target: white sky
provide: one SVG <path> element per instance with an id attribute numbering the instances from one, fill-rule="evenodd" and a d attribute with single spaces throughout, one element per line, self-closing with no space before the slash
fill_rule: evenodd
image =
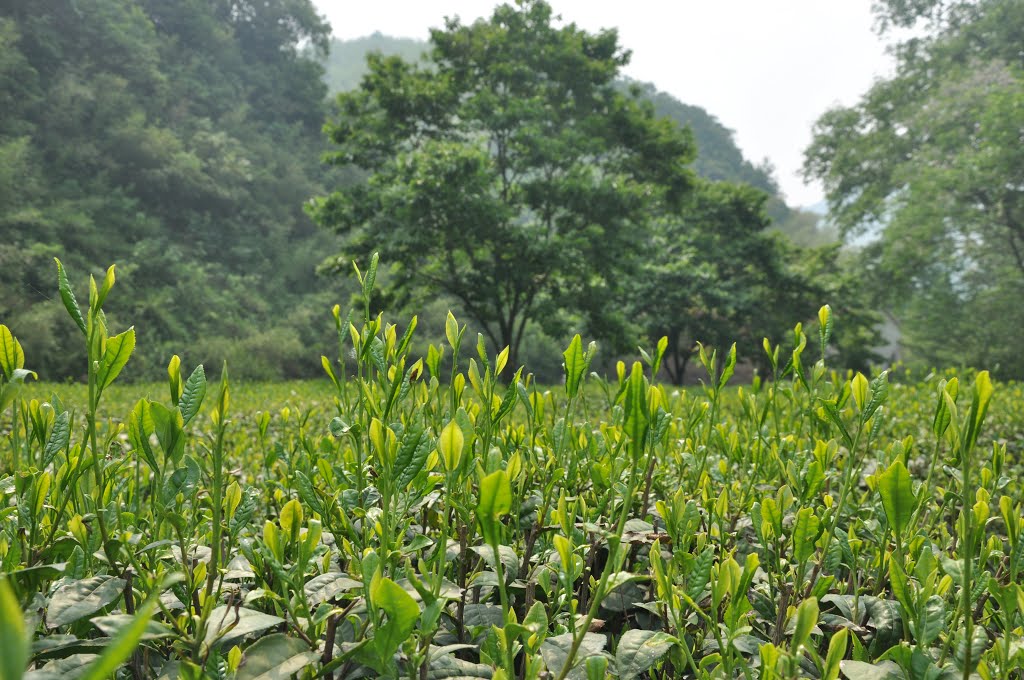
<path id="1" fill-rule="evenodd" d="M 807 206 L 823 200 L 820 186 L 804 184 L 799 175 L 803 151 L 810 141 L 812 124 L 820 114 L 835 104 L 853 104 L 875 79 L 890 74 L 891 61 L 872 29 L 871 0 L 549 0 L 555 13 L 589 31 L 610 27 L 618 28 L 620 44 L 633 52 L 626 74 L 638 80 L 648 81 L 685 103 L 703 107 L 733 131 L 744 156 L 756 163 L 767 157 L 776 166 L 776 176 L 790 205 Z M 444 17 L 457 15 L 465 24 L 490 13 L 498 3 L 491 0 L 313 0 L 328 18 L 337 37 L 349 40 L 379 31 L 387 35 L 427 39 L 429 28 L 442 26 Z"/>

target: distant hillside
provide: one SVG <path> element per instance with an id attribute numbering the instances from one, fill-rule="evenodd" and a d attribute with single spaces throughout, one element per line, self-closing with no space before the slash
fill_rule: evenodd
<path id="1" fill-rule="evenodd" d="M 80 331 L 56 295 L 54 256 L 63 260 L 81 302 L 88 300 L 88 275 L 102 279 L 108 264 L 117 263 L 117 283 L 106 308 L 111 331 L 136 325 L 137 344 L 124 379 L 160 379 L 172 354 L 181 354 L 183 366 L 203 363 L 213 373 L 227 358 L 233 378 L 276 378 L 322 375 L 317 355 L 333 346 L 330 327 L 323 322 L 332 303 L 347 296 L 346 282 L 318 277 L 314 269 L 325 253 L 337 249 L 338 236 L 316 227 L 302 209 L 308 199 L 344 182 L 349 175 L 318 161 L 327 144 L 322 133 L 327 92 L 315 51 L 327 49 L 329 30 L 309 0 L 276 0 L 249 4 L 246 12 L 226 12 L 222 2 L 169 2 L 165 0 L 25 0 L 0 3 L 0 319 L 21 338 L 28 365 L 47 381 L 81 377 L 88 367 Z"/>
<path id="2" fill-rule="evenodd" d="M 426 42 L 408 38 L 396 38 L 383 35 L 378 31 L 369 36 L 346 41 L 331 39 L 329 55 L 324 63 L 326 83 L 330 92 L 335 93 L 350 90 L 356 88 L 366 71 L 366 55 L 371 52 L 379 52 L 386 55 L 397 55 L 408 61 L 418 61 L 429 47 Z"/>
<path id="3" fill-rule="evenodd" d="M 770 167 L 756 166 L 744 158 L 733 137 L 733 131 L 727 128 L 713 115 L 701 107 L 683 103 L 668 93 L 659 91 L 653 83 L 630 83 L 638 89 L 641 97 L 652 102 L 658 115 L 670 118 L 685 126 L 690 126 L 698 145 L 699 155 L 694 165 L 695 170 L 703 177 L 713 180 L 747 183 L 773 195 L 779 192 Z"/>
<path id="4" fill-rule="evenodd" d="M 733 133 L 713 115 L 701 107 L 683 103 L 668 93 L 659 91 L 654 84 L 625 81 L 623 87 L 632 87 L 642 97 L 652 102 L 657 113 L 691 127 L 700 153 L 693 167 L 700 176 L 713 180 L 745 183 L 761 189 L 770 195 L 768 210 L 776 229 L 786 234 L 796 243 L 807 246 L 815 246 L 835 240 L 831 233 L 822 229 L 820 215 L 788 207 L 781 196 L 770 165 L 755 165 L 745 158 L 735 142 Z M 408 61 L 419 61 L 429 49 L 428 43 L 414 39 L 389 37 L 377 32 L 369 36 L 351 40 L 332 39 L 329 56 L 324 63 L 326 83 L 331 94 L 356 88 L 366 71 L 366 55 L 371 52 L 399 56 Z"/>

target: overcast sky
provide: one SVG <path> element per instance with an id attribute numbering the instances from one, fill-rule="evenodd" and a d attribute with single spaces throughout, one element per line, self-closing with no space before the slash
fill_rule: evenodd
<path id="1" fill-rule="evenodd" d="M 619 29 L 620 44 L 632 51 L 632 60 L 625 73 L 638 80 L 648 81 L 686 103 L 704 107 L 732 131 L 745 156 L 756 163 L 768 157 L 776 168 L 776 176 L 790 205 L 807 206 L 823 200 L 820 186 L 804 184 L 798 173 L 814 120 L 832 105 L 854 103 L 876 78 L 888 75 L 892 66 L 884 45 L 872 31 L 871 0 L 549 0 L 557 14 L 589 31 L 611 27 Z M 444 17 L 457 15 L 466 23 L 490 14 L 497 2 L 490 0 L 313 0 L 329 20 L 337 37 L 349 40 L 379 31 L 387 35 L 427 39 L 429 28 L 442 26 Z"/>

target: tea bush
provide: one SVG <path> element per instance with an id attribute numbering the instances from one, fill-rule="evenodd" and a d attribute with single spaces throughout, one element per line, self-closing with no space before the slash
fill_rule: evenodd
<path id="1" fill-rule="evenodd" d="M 113 267 L 80 307 L 61 267 L 59 292 L 88 352 L 87 384 L 53 388 L 32 383 L 31 362 L 10 330 L 0 325 L 0 400 L 6 433 L 0 466 L 0 679 L 137 678 L 559 678 L 1020 678 L 1024 661 L 1020 469 L 1022 388 L 992 384 L 987 373 L 933 376 L 915 385 L 832 370 L 825 361 L 833 325 L 830 307 L 821 308 L 818 337 L 810 339 L 797 324 L 789 347 L 764 345 L 771 375 L 748 386 L 729 387 L 737 352 L 700 349 L 704 387 L 681 391 L 653 382 L 666 348 L 663 342 L 609 380 L 589 371 L 596 349 L 575 336 L 563 355 L 565 384 L 547 389 L 447 315 L 444 345 L 411 355 L 417 319 L 399 327 L 369 313 L 377 259 L 365 274 L 357 271 L 366 306 L 353 324 L 334 308 L 338 356 L 321 358 L 327 382 L 233 385 L 225 367 L 216 382 L 172 357 L 166 385 L 116 386 L 115 380 L 133 352 L 134 330 L 109 330 L 102 307 L 115 282 Z"/>

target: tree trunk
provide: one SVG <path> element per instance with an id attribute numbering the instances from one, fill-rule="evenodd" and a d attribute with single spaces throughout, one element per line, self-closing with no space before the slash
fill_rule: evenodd
<path id="1" fill-rule="evenodd" d="M 669 361 L 663 361 L 663 366 L 671 384 L 682 386 L 683 384 L 686 370 L 691 353 L 688 351 L 681 351 L 677 343 L 670 343 L 672 348 L 667 357 Z"/>

